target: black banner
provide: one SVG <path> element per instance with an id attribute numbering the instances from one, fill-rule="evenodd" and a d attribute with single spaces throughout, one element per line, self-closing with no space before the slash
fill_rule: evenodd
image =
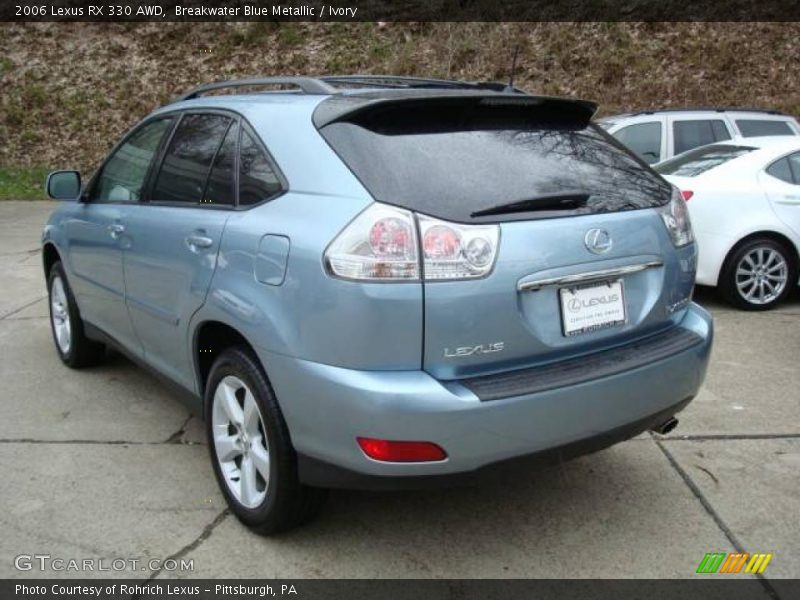
<path id="1" fill-rule="evenodd" d="M 435 21 L 489 22 L 570 21 L 800 21 L 800 2 L 793 0 L 608 0 L 314 0 L 307 1 L 221 0 L 38 0 L 0 0 L 0 21 L 34 22 L 39 21 L 267 21 L 315 21 L 319 22 L 382 21 L 390 22 Z"/>
<path id="2" fill-rule="evenodd" d="M 478 600 L 509 599 L 564 600 L 787 600 L 800 597 L 800 580 L 775 580 L 709 575 L 690 580 L 284 580 L 91 580 L 0 580 L 0 598 L 38 600 L 190 600 L 198 599 L 208 600 L 277 598 L 311 600 L 317 599 L 366 600 L 435 600 L 439 599 Z M 576 573 L 580 571 L 580 564 L 575 564 Z"/>

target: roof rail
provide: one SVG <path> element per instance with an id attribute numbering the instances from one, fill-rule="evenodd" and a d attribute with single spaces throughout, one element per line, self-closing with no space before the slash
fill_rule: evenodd
<path id="1" fill-rule="evenodd" d="M 637 111 L 629 113 L 632 116 L 670 112 L 698 111 L 717 112 L 753 112 L 773 115 L 788 116 L 784 112 L 774 109 L 770 109 L 747 107 L 718 107 L 709 106 L 705 107 L 682 107 L 659 109 Z"/>
<path id="2" fill-rule="evenodd" d="M 220 89 L 252 86 L 271 85 L 292 85 L 297 87 L 306 94 L 328 95 L 337 93 L 337 89 L 320 79 L 309 77 L 291 76 L 289 77 L 270 77 L 233 80 L 212 83 L 199 86 L 174 99 L 173 102 L 177 102 L 195 98 L 207 92 Z"/>
<path id="3" fill-rule="evenodd" d="M 368 86 L 389 87 L 441 88 L 468 89 L 486 89 L 496 91 L 504 91 L 518 93 L 526 93 L 521 90 L 500 82 L 478 81 L 474 82 L 455 80 L 386 75 L 333 75 L 318 77 L 321 81 L 332 84 L 351 84 Z"/>
<path id="4" fill-rule="evenodd" d="M 371 75 L 340 75 L 315 77 L 295 76 L 254 78 L 224 81 L 201 85 L 175 98 L 172 102 L 178 102 L 195 98 L 207 92 L 222 89 L 253 86 L 286 85 L 297 86 L 304 94 L 330 95 L 340 92 L 333 86 L 347 84 L 365 86 L 400 88 L 426 88 L 488 90 L 521 94 L 526 94 L 523 90 L 501 82 L 481 81 L 472 82 L 466 81 L 397 76 Z"/>

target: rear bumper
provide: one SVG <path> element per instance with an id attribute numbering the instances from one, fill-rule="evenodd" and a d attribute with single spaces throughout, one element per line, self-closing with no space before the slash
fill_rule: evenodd
<path id="1" fill-rule="evenodd" d="M 530 460 L 564 459 L 611 445 L 655 426 L 683 408 L 697 392 L 704 378 L 714 333 L 711 318 L 706 311 L 692 303 L 679 327 L 695 334 L 695 343 L 649 361 L 632 363 L 633 367 L 575 383 L 562 380 L 558 386 L 530 393 L 483 401 L 462 382 L 441 382 L 422 371 L 353 371 L 259 351 L 279 400 L 300 459 L 301 479 L 311 485 L 353 488 L 400 488 L 452 482 Z M 395 440 L 431 441 L 443 447 L 449 455 L 445 461 L 429 463 L 382 463 L 367 458 L 356 445 L 356 436 Z"/>

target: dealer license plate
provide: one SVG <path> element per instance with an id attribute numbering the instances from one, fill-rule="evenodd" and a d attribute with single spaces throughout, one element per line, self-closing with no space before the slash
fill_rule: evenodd
<path id="1" fill-rule="evenodd" d="M 562 319 L 562 331 L 565 336 L 571 336 L 623 325 L 626 321 L 624 296 L 622 279 L 568 288 L 559 289 Z"/>

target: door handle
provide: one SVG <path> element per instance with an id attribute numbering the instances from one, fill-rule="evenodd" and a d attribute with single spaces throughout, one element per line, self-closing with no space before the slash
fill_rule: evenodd
<path id="1" fill-rule="evenodd" d="M 114 223 L 107 226 L 107 230 L 112 238 L 116 240 L 125 230 L 125 226 L 118 223 Z"/>
<path id="2" fill-rule="evenodd" d="M 213 243 L 213 239 L 209 237 L 196 234 L 185 237 L 185 241 L 190 250 L 195 251 L 198 249 L 202 249 L 211 247 Z"/>

